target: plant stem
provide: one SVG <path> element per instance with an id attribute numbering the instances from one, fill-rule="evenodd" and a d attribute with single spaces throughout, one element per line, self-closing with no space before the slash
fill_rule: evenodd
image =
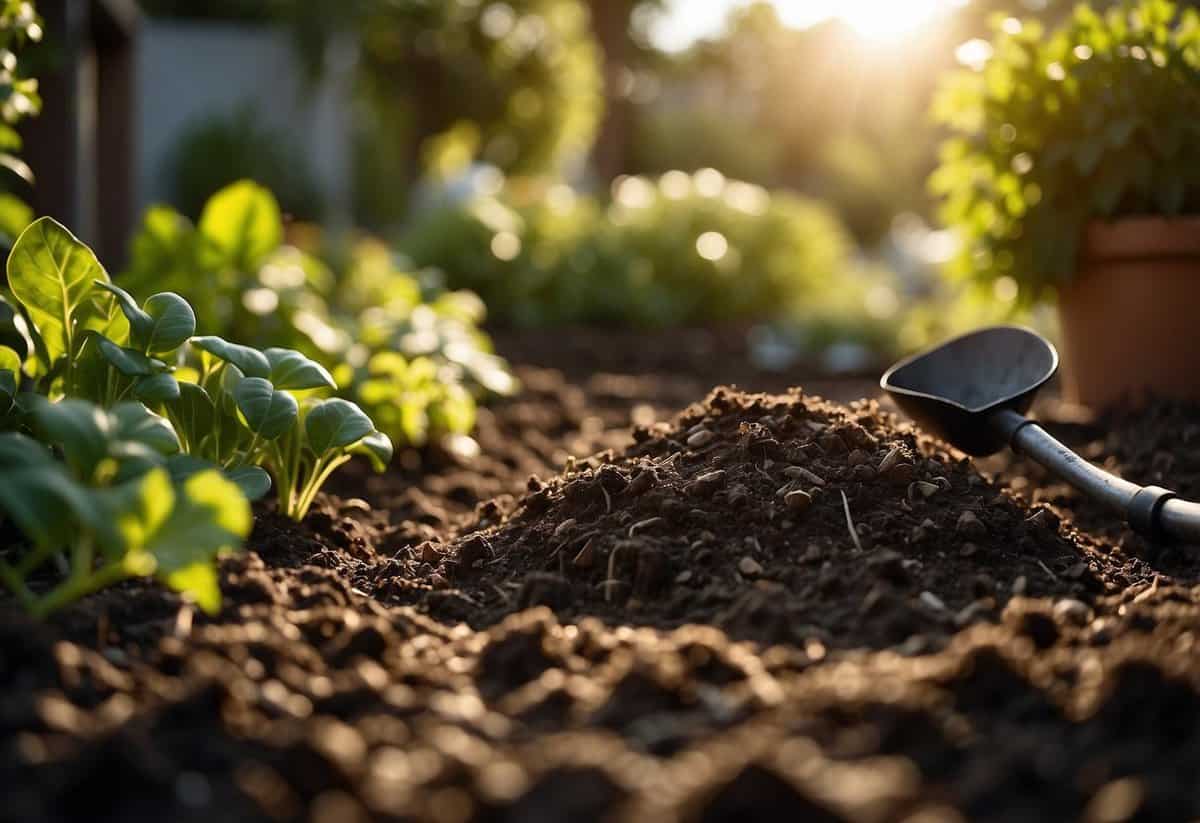
<path id="1" fill-rule="evenodd" d="M 302 520 L 306 515 L 314 500 L 317 493 L 331 474 L 339 467 L 350 459 L 349 455 L 342 453 L 332 459 L 322 468 L 319 460 L 314 466 L 312 475 L 299 499 L 295 512 L 288 512 L 288 516 L 297 521 Z"/>
<path id="2" fill-rule="evenodd" d="M 25 582 L 24 577 L 19 571 L 6 563 L 0 562 L 0 577 L 21 603 L 24 608 L 31 609 L 36 599 L 34 595 Z"/>
<path id="3" fill-rule="evenodd" d="M 112 585 L 128 576 L 124 567 L 120 561 L 113 561 L 103 566 L 94 573 L 80 578 L 72 577 L 35 601 L 28 606 L 30 612 L 36 619 L 41 619 L 60 608 L 84 596 Z"/>

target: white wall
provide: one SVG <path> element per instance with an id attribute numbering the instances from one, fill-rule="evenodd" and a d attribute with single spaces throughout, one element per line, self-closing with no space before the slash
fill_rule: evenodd
<path id="1" fill-rule="evenodd" d="M 349 201 L 350 174 L 349 99 L 339 90 L 347 88 L 353 64 L 353 44 L 335 43 L 340 58 L 326 62 L 337 67 L 314 89 L 307 80 L 287 31 L 264 26 L 224 23 L 146 20 L 139 34 L 137 59 L 138 115 L 137 201 L 140 208 L 169 199 L 165 165 L 181 134 L 198 119 L 217 114 L 229 114 L 247 103 L 254 108 L 262 125 L 287 132 L 305 155 L 332 211 L 343 212 Z"/>

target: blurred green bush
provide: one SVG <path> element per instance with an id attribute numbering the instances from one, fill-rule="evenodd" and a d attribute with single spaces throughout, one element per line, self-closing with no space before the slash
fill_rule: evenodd
<path id="1" fill-rule="evenodd" d="M 279 204 L 268 190 L 250 181 L 239 181 L 219 191 L 206 203 L 196 224 L 166 206 L 151 207 L 131 244 L 129 267 L 119 281 L 125 288 L 175 291 L 193 303 L 198 322 L 224 337 L 255 345 L 294 348 L 324 364 L 334 376 L 344 395 L 359 404 L 394 443 L 414 445 L 469 432 L 474 427 L 476 399 L 491 393 L 510 394 L 518 387 L 506 364 L 492 353 L 490 340 L 478 329 L 486 310 L 477 296 L 462 292 L 428 292 L 385 246 L 367 237 L 353 237 L 341 243 L 330 242 L 317 227 L 293 228 L 292 243 L 285 242 Z"/>
<path id="2" fill-rule="evenodd" d="M 241 179 L 253 179 L 274 193 L 284 211 L 302 220 L 316 220 L 322 216 L 323 205 L 319 187 L 303 154 L 285 131 L 268 127 L 260 121 L 254 108 L 245 105 L 230 113 L 208 116 L 197 120 L 185 127 L 165 163 L 165 173 L 171 192 L 171 202 L 184 214 L 197 219 L 209 198 L 220 189 Z"/>
<path id="3" fill-rule="evenodd" d="M 508 0 L 504 2 L 401 0 L 349 0 L 343 3 L 294 2 L 289 12 L 307 61 L 316 72 L 325 65 L 331 40 L 347 30 L 360 45 L 356 66 L 355 93 L 360 115 L 357 127 L 356 222 L 375 228 L 386 228 L 397 219 L 410 185 L 428 171 L 436 175 L 454 174 L 476 160 L 515 174 L 555 174 L 582 166 L 593 144 L 603 107 L 599 51 L 589 25 L 588 7 L 580 0 Z"/>
<path id="4" fill-rule="evenodd" d="M 39 115 L 42 106 L 37 79 L 22 76 L 23 63 L 19 61 L 18 55 L 28 43 L 41 40 L 44 31 L 34 3 L 27 0 L 0 0 L 0 52 L 5 57 L 0 62 L 0 177 L 0 244 L 10 249 L 20 233 L 33 220 L 33 212 L 22 196 L 34 182 L 33 170 L 18 155 L 24 143 L 16 127 L 24 118 Z"/>
<path id="5" fill-rule="evenodd" d="M 515 184 L 497 196 L 482 196 L 459 206 L 440 209 L 419 220 L 399 245 L 418 267 L 431 266 L 443 271 L 449 284 L 478 292 L 497 318 L 518 325 L 548 325 L 577 322 L 660 327 L 678 325 L 766 320 L 802 312 L 815 293 L 833 286 L 846 269 L 852 245 L 835 215 L 818 203 L 727 178 L 709 168 L 691 175 L 674 170 L 656 179 L 624 177 L 614 183 L 612 201 L 606 204 L 559 184 L 543 187 Z"/>

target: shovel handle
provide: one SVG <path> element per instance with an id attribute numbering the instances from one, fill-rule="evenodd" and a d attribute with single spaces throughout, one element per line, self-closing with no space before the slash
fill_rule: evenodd
<path id="1" fill-rule="evenodd" d="M 1124 518 L 1135 531 L 1153 540 L 1174 540 L 1184 542 L 1200 542 L 1200 504 L 1177 499 L 1173 492 L 1157 486 L 1141 486 L 1118 477 L 1086 461 L 1051 435 L 1042 426 L 1011 409 L 1002 409 L 989 416 L 988 423 L 1005 436 L 1013 450 L 1030 458 L 1061 479 Z"/>

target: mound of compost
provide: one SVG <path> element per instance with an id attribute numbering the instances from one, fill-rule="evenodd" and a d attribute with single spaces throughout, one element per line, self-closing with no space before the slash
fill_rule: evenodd
<path id="1" fill-rule="evenodd" d="M 670 628 L 694 622 L 717 626 L 737 640 L 847 648 L 900 646 L 911 652 L 940 647 L 955 630 L 982 620 L 994 620 L 1013 595 L 1083 598 L 1126 586 L 1149 574 L 1136 560 L 1093 551 L 1062 528 L 1058 517 L 1046 508 L 1031 508 L 932 441 L 867 401 L 844 406 L 801 394 L 747 395 L 723 387 L 684 411 L 671 424 L 634 430 L 635 443 L 618 456 L 610 452 L 578 464 L 548 481 L 530 478 L 526 494 L 507 510 L 495 505 L 481 509 L 478 521 L 447 545 L 426 541 L 367 571 L 356 582 L 386 602 L 418 603 L 435 617 L 487 626 L 518 610 L 544 604 L 566 621 L 593 614 L 613 623 Z"/>
<path id="2" fill-rule="evenodd" d="M 993 480 L 869 402 L 840 406 L 800 394 L 769 396 L 718 390 L 668 424 L 622 428 L 646 415 L 654 384 L 608 377 L 609 402 L 590 384 L 581 398 L 553 372 L 526 372 L 545 381 L 522 401 L 506 401 L 484 416 L 478 475 L 463 461 L 437 455 L 371 483 L 351 477 L 300 525 L 261 508 L 245 554 L 221 562 L 222 612 L 206 617 L 156 585 L 135 580 L 100 593 L 39 624 L 0 600 L 0 821 L 566 821 L 854 821 L 1183 820 L 1200 816 L 1194 777 L 1200 767 L 1200 587 L 1074 523 L 1070 507 L 1039 503 L 1038 481 L 1012 465 Z M 1200 459 L 1200 446 L 1176 442 L 1177 461 Z M 545 439 L 504 440 L 540 428 Z M 610 449 L 594 458 L 573 460 L 591 447 Z"/>

